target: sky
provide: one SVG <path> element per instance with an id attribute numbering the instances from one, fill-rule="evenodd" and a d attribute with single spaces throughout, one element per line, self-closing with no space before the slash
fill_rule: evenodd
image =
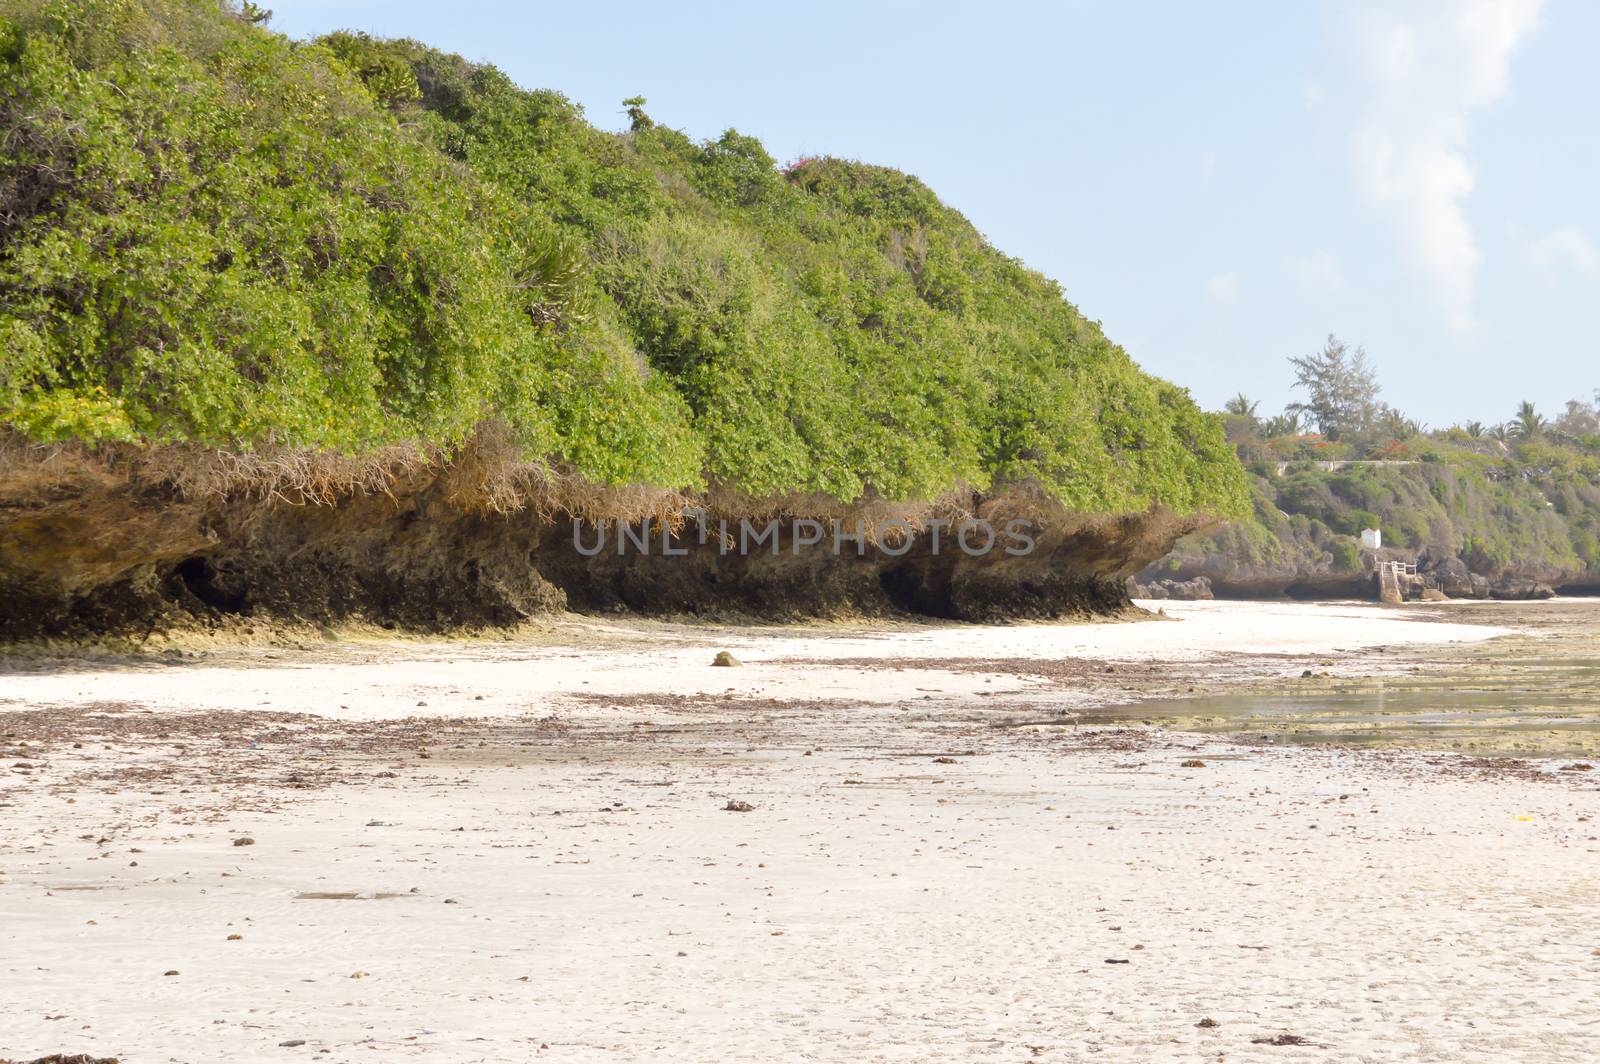
<path id="1" fill-rule="evenodd" d="M 1315 352 L 1330 333 L 1368 351 L 1390 403 L 1435 428 L 1469 420 L 1503 422 L 1523 398 L 1552 413 L 1600 388 L 1600 67 L 1600 4 L 1586 0 L 1335 0 L 1291 2 L 1092 0 L 976 5 L 924 0 L 811 0 L 807 3 L 494 3 L 487 0 L 270 0 L 274 28 L 298 38 L 343 28 L 412 38 L 498 66 L 524 87 L 561 90 L 600 128 L 624 129 L 621 100 L 642 94 L 655 121 L 710 139 L 730 127 L 758 137 L 779 161 L 829 153 L 914 172 L 1003 250 L 1060 282 L 1071 300 L 1147 369 L 1187 387 L 1210 409 L 1241 390 L 1271 414 L 1296 397 L 1288 357 Z"/>

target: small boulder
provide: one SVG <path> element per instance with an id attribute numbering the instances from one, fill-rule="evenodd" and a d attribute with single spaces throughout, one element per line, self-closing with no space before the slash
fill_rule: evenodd
<path id="1" fill-rule="evenodd" d="M 712 665 L 716 667 L 737 667 L 743 664 L 728 651 L 719 651 L 713 660 Z"/>

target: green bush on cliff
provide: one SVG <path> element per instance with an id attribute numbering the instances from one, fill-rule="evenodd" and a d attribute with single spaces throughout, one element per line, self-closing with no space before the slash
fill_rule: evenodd
<path id="1" fill-rule="evenodd" d="M 1180 511 L 1241 512 L 1246 482 L 1216 418 L 1202 413 L 1183 390 L 1145 375 L 1046 279 L 998 252 L 913 176 L 832 158 L 779 167 L 754 138 L 732 131 L 704 144 L 652 122 L 635 101 L 631 133 L 598 131 L 559 93 L 518 89 L 501 72 L 411 43 L 344 33 L 291 43 L 210 0 L 0 0 L 0 121 L 13 148 L 0 166 L 0 419 L 37 438 L 192 440 L 236 448 L 263 442 L 357 451 L 391 442 L 460 443 L 484 420 L 508 422 L 530 459 L 558 461 L 597 481 L 691 488 L 716 484 L 759 497 L 800 493 L 924 500 L 949 490 L 1034 482 L 1071 508 L 1118 512 L 1163 502 Z"/>

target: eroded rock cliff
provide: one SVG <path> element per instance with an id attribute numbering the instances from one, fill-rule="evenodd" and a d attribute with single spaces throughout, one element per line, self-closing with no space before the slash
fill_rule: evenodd
<path id="1" fill-rule="evenodd" d="M 518 482 L 516 470 L 472 447 L 451 457 L 394 453 L 365 461 L 287 454 L 240 456 L 185 447 L 95 453 L 71 445 L 12 447 L 0 476 L 0 636 L 7 638 L 147 631 L 169 626 L 288 621 L 324 623 L 353 619 L 413 630 L 509 625 L 558 610 L 772 618 L 899 613 L 982 621 L 1112 613 L 1129 606 L 1124 581 L 1201 522 L 1159 509 L 1114 518 L 1071 514 L 1041 496 L 965 497 L 930 506 L 782 504 L 666 493 L 574 501 L 574 489 L 542 480 Z M 997 530 L 1016 522 L 1019 539 L 959 543 L 955 532 L 966 520 Z"/>

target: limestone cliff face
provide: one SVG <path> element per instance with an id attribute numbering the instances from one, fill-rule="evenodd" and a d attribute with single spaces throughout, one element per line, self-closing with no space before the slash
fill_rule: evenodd
<path id="1" fill-rule="evenodd" d="M 803 506 L 752 511 L 729 500 L 675 496 L 632 500 L 633 536 L 618 550 L 616 523 L 603 525 L 608 546 L 596 551 L 597 517 L 583 511 L 544 494 L 496 489 L 477 455 L 297 469 L 291 457 L 257 459 L 246 474 L 228 471 L 238 457 L 195 451 L 110 457 L 72 448 L 33 447 L 10 453 L 0 473 L 0 638 L 138 631 L 239 618 L 317 622 L 357 619 L 415 631 L 506 625 L 559 610 L 776 618 L 903 613 L 981 621 L 1112 613 L 1129 606 L 1124 582 L 1200 523 L 1159 509 L 1117 517 L 1079 516 L 1022 495 L 945 501 L 945 509 L 1003 528 L 1009 520 L 1026 522 L 1033 548 L 1025 554 L 955 550 L 947 522 L 941 550 L 934 547 L 929 508 L 819 507 L 846 529 L 873 526 L 886 515 L 905 518 L 910 535 L 893 543 L 813 542 Z M 684 510 L 698 504 L 712 528 L 754 512 L 759 531 L 776 521 L 774 537 L 749 550 L 701 532 Z"/>

